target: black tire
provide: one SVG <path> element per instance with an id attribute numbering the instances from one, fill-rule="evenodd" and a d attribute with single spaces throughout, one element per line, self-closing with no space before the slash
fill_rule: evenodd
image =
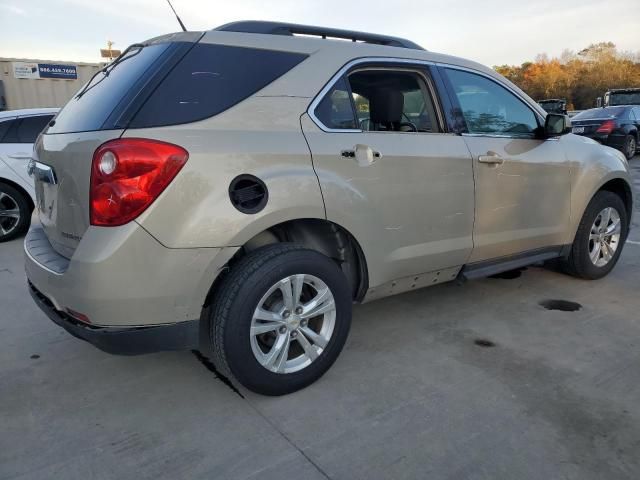
<path id="1" fill-rule="evenodd" d="M 322 254 L 295 244 L 282 243 L 263 247 L 250 253 L 233 266 L 213 296 L 212 308 L 208 309 L 210 316 L 210 338 L 213 349 L 212 359 L 217 369 L 225 375 L 230 374 L 248 389 L 260 394 L 276 396 L 290 393 L 306 387 L 322 376 L 336 360 L 344 345 L 350 329 L 352 299 L 347 279 L 335 262 Z M 250 330 L 253 313 L 264 294 L 281 279 L 294 274 L 304 274 L 316 276 L 327 285 L 333 295 L 336 307 L 335 326 L 329 342 L 317 359 L 305 368 L 293 373 L 275 373 L 262 366 L 254 356 L 250 343 Z"/>
<path id="2" fill-rule="evenodd" d="M 24 193 L 9 185 L 4 183 L 0 183 L 0 213 L 0 243 L 11 240 L 25 233 L 30 226 L 32 210 L 29 200 Z M 1 216 L 2 211 L 7 212 L 8 209 L 14 210 L 16 205 L 19 213 L 19 218 L 17 219 Z"/>
<path id="3" fill-rule="evenodd" d="M 604 277 L 614 268 L 621 254 L 628 232 L 628 215 L 624 203 L 620 197 L 614 193 L 606 191 L 600 191 L 592 198 L 585 211 L 580 223 L 568 258 L 562 262 L 563 271 L 571 275 L 585 279 L 592 280 Z M 589 239 L 591 228 L 599 214 L 607 207 L 614 207 L 620 215 L 621 229 L 620 240 L 614 255 L 606 265 L 599 267 L 592 262 L 589 255 Z"/>
<path id="4" fill-rule="evenodd" d="M 632 135 L 627 135 L 623 147 L 623 152 L 626 158 L 630 160 L 635 155 L 637 148 L 637 143 L 636 138 Z"/>

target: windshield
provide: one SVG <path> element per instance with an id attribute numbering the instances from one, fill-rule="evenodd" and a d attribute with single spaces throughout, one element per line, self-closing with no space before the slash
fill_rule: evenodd
<path id="1" fill-rule="evenodd" d="M 598 119 L 615 118 L 620 116 L 626 109 L 623 107 L 608 107 L 604 108 L 599 108 L 587 110 L 580 113 L 574 116 L 572 120 L 581 120 Z"/>
<path id="2" fill-rule="evenodd" d="M 539 104 L 545 111 L 552 113 L 562 111 L 564 108 L 564 104 L 563 102 L 555 101 L 540 101 Z"/>
<path id="3" fill-rule="evenodd" d="M 640 105 L 640 91 L 636 92 L 614 92 L 610 93 L 609 101 L 609 105 Z"/>

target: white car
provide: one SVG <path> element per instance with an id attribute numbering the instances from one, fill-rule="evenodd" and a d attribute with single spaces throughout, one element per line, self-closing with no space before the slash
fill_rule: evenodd
<path id="1" fill-rule="evenodd" d="M 0 112 L 0 242 L 8 241 L 25 232 L 29 227 L 35 200 L 35 195 L 32 178 L 28 175 L 28 164 L 32 155 L 33 144 L 39 134 L 58 112 L 58 108 L 41 108 L 6 111 Z"/>

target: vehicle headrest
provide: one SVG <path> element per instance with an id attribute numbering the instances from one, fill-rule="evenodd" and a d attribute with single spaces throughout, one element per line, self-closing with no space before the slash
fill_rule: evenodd
<path id="1" fill-rule="evenodd" d="M 394 89 L 377 89 L 370 99 L 370 118 L 372 122 L 377 123 L 401 122 L 404 105 L 404 97 L 401 91 Z"/>

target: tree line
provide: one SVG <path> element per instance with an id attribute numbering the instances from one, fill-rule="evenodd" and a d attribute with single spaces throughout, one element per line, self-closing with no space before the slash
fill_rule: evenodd
<path id="1" fill-rule="evenodd" d="M 547 98 L 563 98 L 567 100 L 569 110 L 580 110 L 596 107 L 596 98 L 602 96 L 606 90 L 613 88 L 640 87 L 640 52 L 620 52 L 612 42 L 601 42 L 590 46 L 576 53 L 567 49 L 558 57 L 550 58 L 545 54 L 538 55 L 534 62 L 526 62 L 519 66 L 506 65 L 494 66 L 495 70 L 509 79 L 537 101 Z"/>

